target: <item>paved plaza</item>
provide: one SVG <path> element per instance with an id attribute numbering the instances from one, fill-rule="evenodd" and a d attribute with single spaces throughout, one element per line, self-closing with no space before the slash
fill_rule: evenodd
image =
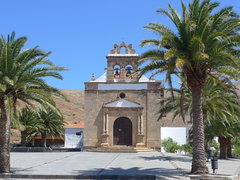
<path id="1" fill-rule="evenodd" d="M 89 152 L 54 152 L 48 153 L 11 153 L 11 169 L 14 175 L 27 175 L 31 178 L 31 175 L 44 175 L 46 179 L 50 175 L 60 175 L 68 177 L 72 179 L 75 177 L 83 177 L 77 175 L 85 175 L 85 177 L 100 177 L 106 175 L 109 177 L 116 175 L 130 177 L 139 176 L 139 177 L 149 175 L 153 175 L 159 179 L 190 179 L 188 175 L 191 168 L 191 157 L 186 155 L 166 153 L 156 152 L 128 153 L 111 153 Z M 217 172 L 218 175 L 233 176 L 240 175 L 240 159 L 232 159 L 228 160 L 219 160 L 219 168 Z M 210 172 L 212 172 L 210 162 L 207 162 Z M 106 178 L 98 178 L 102 180 Z"/>

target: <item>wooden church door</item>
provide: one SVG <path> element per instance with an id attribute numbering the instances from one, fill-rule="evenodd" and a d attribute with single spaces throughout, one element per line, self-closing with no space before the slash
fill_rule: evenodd
<path id="1" fill-rule="evenodd" d="M 113 132 L 113 136 L 114 140 L 113 144 L 116 145 L 128 145 L 126 146 L 132 145 L 132 121 L 125 117 L 121 117 L 121 118 L 116 119 L 114 123 Z"/>

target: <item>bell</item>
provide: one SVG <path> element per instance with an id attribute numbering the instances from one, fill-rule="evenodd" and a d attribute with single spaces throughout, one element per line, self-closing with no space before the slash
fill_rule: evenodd
<path id="1" fill-rule="evenodd" d="M 127 67 L 127 71 L 126 75 L 129 76 L 131 75 L 131 69 L 132 71 L 131 67 Z"/>
<path id="2" fill-rule="evenodd" d="M 119 68 L 116 68 L 115 71 L 114 78 L 115 78 L 119 79 L 120 77 Z"/>

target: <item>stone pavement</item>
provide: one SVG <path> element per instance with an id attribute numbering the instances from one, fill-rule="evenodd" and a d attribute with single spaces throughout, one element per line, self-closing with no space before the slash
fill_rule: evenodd
<path id="1" fill-rule="evenodd" d="M 128 153 L 111 153 L 89 152 L 52 152 L 48 153 L 11 153 L 11 169 L 13 173 L 12 177 L 24 179 L 27 178 L 34 179 L 32 178 L 45 179 L 60 179 L 64 177 L 66 179 L 75 179 L 79 178 L 88 179 L 109 179 L 113 178 L 120 179 L 144 179 L 190 179 L 188 175 L 191 168 L 191 157 L 186 155 L 166 153 L 156 152 Z M 234 176 L 240 175 L 240 159 L 232 159 L 228 160 L 219 160 L 219 168 L 217 174 L 231 177 Z M 212 172 L 210 162 L 208 162 L 209 171 Z"/>

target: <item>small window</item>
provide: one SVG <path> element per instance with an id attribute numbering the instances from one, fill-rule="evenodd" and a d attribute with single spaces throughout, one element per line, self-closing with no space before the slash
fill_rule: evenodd
<path id="1" fill-rule="evenodd" d="M 77 131 L 76 135 L 81 136 L 82 135 L 82 131 L 78 132 Z"/>
<path id="2" fill-rule="evenodd" d="M 120 93 L 119 96 L 122 100 L 123 99 L 126 97 L 125 93 Z"/>

